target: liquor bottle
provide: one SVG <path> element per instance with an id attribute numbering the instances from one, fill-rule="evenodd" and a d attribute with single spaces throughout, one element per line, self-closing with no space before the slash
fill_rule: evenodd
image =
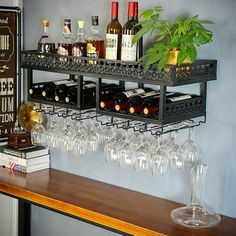
<path id="1" fill-rule="evenodd" d="M 71 30 L 71 20 L 69 19 L 64 19 L 64 23 L 62 39 L 60 40 L 58 44 L 58 48 L 57 53 L 61 55 L 70 56 L 72 55 L 72 46 L 73 42 Z"/>
<path id="2" fill-rule="evenodd" d="M 43 27 L 43 31 L 42 35 L 39 40 L 37 50 L 37 52 L 42 53 L 55 53 L 55 44 L 51 38 L 50 38 L 48 30 L 49 28 L 49 20 L 45 19 L 42 21 Z"/>
<path id="3" fill-rule="evenodd" d="M 137 52 L 142 53 L 142 50 L 137 50 L 137 44 L 132 45 L 132 41 L 134 36 L 140 29 L 139 27 L 135 26 L 138 22 L 138 3 L 136 2 L 129 2 L 128 5 L 128 20 L 124 25 L 122 29 L 122 39 L 121 56 L 121 60 L 130 61 L 135 61 L 142 55 L 137 55 Z M 138 46 L 140 47 L 143 45 L 141 44 Z"/>
<path id="4" fill-rule="evenodd" d="M 128 101 L 129 107 L 129 112 L 132 114 L 139 114 L 143 111 L 144 107 L 144 104 L 142 104 L 146 101 L 145 100 L 154 96 L 159 96 L 159 91 L 153 91 L 155 90 L 148 92 L 147 92 L 143 94 L 138 95 L 140 96 L 135 96 L 131 97 Z"/>
<path id="5" fill-rule="evenodd" d="M 159 106 L 160 96 L 154 96 L 144 101 L 144 107 L 143 111 L 144 115 L 148 116 L 152 116 L 152 115 L 160 113 L 159 112 Z M 166 101 L 167 105 L 169 103 L 180 101 L 187 99 L 188 99 L 198 96 L 196 95 L 192 95 L 180 93 L 167 93 L 166 96 Z"/>
<path id="6" fill-rule="evenodd" d="M 115 1 L 113 3 L 112 1 L 111 19 L 110 23 L 107 25 L 106 36 L 106 48 L 105 55 L 106 59 L 116 60 L 120 60 L 121 56 L 121 43 L 122 31 L 122 27 L 118 20 L 118 9 L 119 3 Z"/>
<path id="7" fill-rule="evenodd" d="M 46 82 L 43 87 L 42 92 L 42 96 L 43 96 L 45 100 L 52 101 L 54 101 L 55 93 L 55 89 L 57 85 L 66 83 L 69 80 L 58 80 L 54 81 Z"/>
<path id="8" fill-rule="evenodd" d="M 86 39 L 84 25 L 84 21 L 78 21 L 78 25 L 77 38 L 74 44 L 73 43 L 72 51 L 72 55 L 74 56 L 81 57 L 79 56 L 85 57 L 86 55 L 87 40 Z"/>
<path id="9" fill-rule="evenodd" d="M 55 88 L 55 93 L 54 91 L 55 96 L 55 100 L 56 102 L 60 102 L 64 103 L 66 96 L 67 92 L 71 87 L 75 87 L 77 86 L 77 82 L 76 82 L 72 80 L 68 80 L 66 81 L 64 82 L 66 83 L 57 82 L 57 86 Z"/>
<path id="10" fill-rule="evenodd" d="M 29 94 L 30 98 L 42 98 L 42 94 L 43 88 L 45 84 L 46 83 L 41 82 L 43 83 L 33 83 L 29 90 Z"/>
<path id="11" fill-rule="evenodd" d="M 142 94 L 145 94 L 145 92 L 153 91 L 153 89 L 147 88 L 136 88 L 138 89 L 133 89 L 122 92 L 115 95 L 113 99 L 114 99 L 116 105 L 115 106 L 115 110 L 118 112 L 127 112 L 128 107 L 129 109 L 129 105 L 128 100 L 131 98 L 129 97 L 138 96 Z"/>
<path id="12" fill-rule="evenodd" d="M 104 58 L 104 40 L 100 35 L 98 27 L 98 16 L 92 16 L 92 21 L 91 34 L 88 36 L 87 41 L 87 57 L 96 58 Z"/>

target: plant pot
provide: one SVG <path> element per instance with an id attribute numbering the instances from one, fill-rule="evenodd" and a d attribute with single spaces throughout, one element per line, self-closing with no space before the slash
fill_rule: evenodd
<path id="1" fill-rule="evenodd" d="M 180 50 L 178 48 L 175 48 L 171 49 L 170 53 L 169 58 L 166 64 L 169 65 L 177 65 L 178 63 L 178 59 L 180 54 Z M 191 68 L 189 67 L 179 67 L 175 69 L 177 70 L 176 71 L 184 70 L 188 70 Z M 182 64 L 189 64 L 190 62 L 190 61 L 189 57 L 186 57 L 183 62 Z M 165 68 L 165 71 L 168 72 L 171 70 L 169 68 Z"/>
<path id="2" fill-rule="evenodd" d="M 173 48 L 170 52 L 169 58 L 167 62 L 168 65 L 176 65 L 178 64 L 178 60 L 180 52 L 180 50 L 176 48 Z M 184 61 L 183 60 L 183 64 L 187 64 L 191 62 L 190 61 L 189 57 L 186 57 Z"/>

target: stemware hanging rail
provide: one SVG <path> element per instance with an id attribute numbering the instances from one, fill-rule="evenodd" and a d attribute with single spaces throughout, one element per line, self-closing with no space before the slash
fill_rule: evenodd
<path id="1" fill-rule="evenodd" d="M 152 135 L 160 135 L 180 130 L 185 129 L 196 127 L 202 123 L 206 123 L 206 116 L 196 119 L 186 120 L 169 124 L 163 125 L 156 125 L 149 123 L 142 122 L 128 119 L 119 118 L 111 116 L 107 116 L 99 114 L 97 114 L 95 109 L 92 109 L 80 111 L 76 111 L 71 109 L 67 109 L 55 106 L 46 105 L 40 104 L 36 104 L 35 109 L 38 112 L 42 112 L 46 115 L 56 115 L 59 117 L 65 118 L 69 117 L 73 120 L 77 121 L 81 121 L 89 119 L 94 119 L 102 125 L 105 126 L 113 126 L 119 129 L 131 129 L 135 132 L 143 133 L 148 132 Z"/>

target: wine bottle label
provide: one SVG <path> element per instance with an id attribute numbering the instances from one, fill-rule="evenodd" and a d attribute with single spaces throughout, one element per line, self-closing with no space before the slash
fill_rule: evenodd
<path id="1" fill-rule="evenodd" d="M 123 92 L 126 96 L 128 98 L 134 96 L 141 95 L 139 94 L 144 94 L 145 93 L 144 89 L 139 88 L 141 89 L 136 89 L 130 90 Z"/>
<path id="2" fill-rule="evenodd" d="M 94 47 L 92 43 L 87 43 L 87 49 L 86 47 L 87 51 L 86 49 L 87 53 L 87 57 L 94 58 L 98 58 L 99 57 L 98 50 L 97 52 L 96 47 Z"/>
<path id="3" fill-rule="evenodd" d="M 191 95 L 184 95 L 180 96 L 168 98 L 171 102 L 174 102 L 183 100 L 192 98 Z"/>
<path id="4" fill-rule="evenodd" d="M 118 35 L 116 34 L 108 34 L 107 32 L 106 37 L 106 59 L 117 60 L 117 56 L 118 40 Z"/>
<path id="5" fill-rule="evenodd" d="M 65 80 L 61 80 L 63 81 L 57 81 L 53 82 L 56 84 L 54 85 L 58 85 L 65 84 L 67 86 L 73 86 L 77 85 L 77 82 Z"/>
<path id="6" fill-rule="evenodd" d="M 123 34 L 122 37 L 122 43 L 121 56 L 121 60 L 130 61 L 136 61 L 136 49 L 137 45 L 136 44 L 132 45 L 132 40 L 134 36 L 135 35 L 127 35 Z"/>
<path id="7" fill-rule="evenodd" d="M 89 83 L 91 84 L 87 84 L 83 85 L 83 89 L 87 89 L 96 87 L 96 84 L 94 83 Z"/>
<path id="8" fill-rule="evenodd" d="M 57 53 L 60 55 L 66 56 L 69 55 L 69 51 L 64 47 L 60 45 L 58 48 Z"/>
<path id="9" fill-rule="evenodd" d="M 141 94 L 140 97 L 145 98 L 157 95 L 160 93 L 156 91 L 151 91 L 144 94 Z"/>

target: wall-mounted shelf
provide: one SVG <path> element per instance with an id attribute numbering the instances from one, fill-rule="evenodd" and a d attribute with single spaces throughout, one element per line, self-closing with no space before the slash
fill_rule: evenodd
<path id="1" fill-rule="evenodd" d="M 212 80 L 216 80 L 216 74 L 217 60 L 197 60 L 192 64 L 177 66 L 167 66 L 169 72 L 164 72 L 158 73 L 155 65 L 148 70 L 146 70 L 142 64 L 138 64 L 134 62 L 117 61 L 113 60 L 83 58 L 83 57 L 78 58 L 70 56 L 62 56 L 47 54 L 43 57 L 39 57 L 37 52 L 33 51 L 22 51 L 21 67 L 26 68 L 47 71 L 72 74 L 78 74 L 98 78 L 107 78 L 116 80 L 120 80 L 132 82 L 142 83 L 171 86 L 177 86 L 208 81 Z"/>
<path id="2" fill-rule="evenodd" d="M 153 66 L 147 71 L 142 64 L 133 63 L 129 62 L 100 59 L 95 59 L 82 57 L 78 57 L 55 55 L 50 54 L 40 55 L 35 51 L 22 51 L 21 66 L 28 70 L 28 76 L 29 86 L 32 82 L 33 70 L 46 71 L 69 74 L 70 76 L 79 75 L 78 84 L 81 84 L 81 80 L 84 76 L 96 78 L 97 83 L 96 90 L 96 109 L 98 114 L 111 116 L 161 125 L 169 124 L 199 117 L 206 117 L 206 97 L 207 81 L 216 80 L 217 60 L 197 60 L 191 64 L 176 66 L 167 66 L 162 72 L 158 73 L 156 66 Z M 101 87 L 102 79 L 117 80 L 127 82 L 132 82 L 142 84 L 158 85 L 160 90 L 160 94 L 159 111 L 158 115 L 151 117 L 137 116 L 133 115 L 101 110 L 99 106 L 101 91 Z M 166 101 L 167 86 L 174 87 L 182 85 L 194 84 L 199 82 L 200 86 L 200 94 L 198 97 L 167 104 Z M 80 110 L 80 101 L 78 101 L 78 106 L 68 106 L 65 104 L 61 104 L 55 103 L 55 105 Z M 53 102 L 42 101 L 33 98 L 32 101 L 45 103 L 53 106 Z"/>

